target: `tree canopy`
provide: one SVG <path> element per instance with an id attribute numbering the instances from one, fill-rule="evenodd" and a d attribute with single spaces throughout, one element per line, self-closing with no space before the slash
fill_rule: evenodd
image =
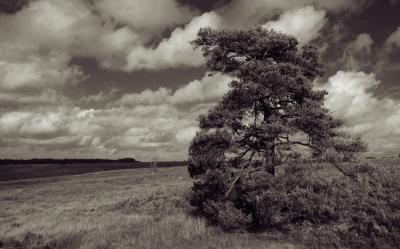
<path id="1" fill-rule="evenodd" d="M 198 38 L 191 42 L 194 47 L 201 50 L 206 60 L 206 65 L 211 74 L 226 74 L 232 77 L 228 92 L 218 104 L 205 115 L 200 116 L 199 121 L 200 130 L 192 141 L 189 150 L 189 172 L 192 177 L 202 180 L 195 183 L 192 204 L 206 212 L 208 200 L 217 201 L 225 199 L 235 198 L 235 192 L 249 190 L 249 182 L 252 182 L 252 188 L 259 187 L 262 181 L 277 174 L 277 167 L 302 158 L 318 158 L 330 156 L 336 160 L 350 160 L 359 152 L 365 151 L 366 147 L 360 138 L 352 138 L 341 131 L 343 121 L 333 118 L 323 104 L 327 91 L 314 89 L 313 82 L 324 73 L 319 59 L 318 46 L 311 44 L 300 47 L 295 37 L 262 28 L 235 31 L 204 28 L 198 32 Z"/>
<path id="2" fill-rule="evenodd" d="M 189 172 L 193 176 L 205 173 L 208 168 L 249 168 L 251 161 L 263 162 L 261 167 L 274 175 L 276 166 L 297 158 L 309 151 L 312 156 L 320 156 L 330 149 L 348 158 L 366 148 L 359 138 L 352 139 L 339 130 L 343 121 L 333 118 L 323 104 L 326 91 L 313 89 L 313 81 L 324 74 L 319 59 L 316 45 L 306 45 L 299 49 L 297 40 L 291 36 L 273 31 L 257 28 L 245 31 L 213 30 L 205 27 L 199 31 L 197 39 L 192 42 L 195 48 L 201 48 L 210 72 L 228 74 L 234 79 L 230 84 L 230 90 L 217 105 L 206 115 L 200 117 L 200 131 L 193 140 L 189 151 L 190 161 Z"/>

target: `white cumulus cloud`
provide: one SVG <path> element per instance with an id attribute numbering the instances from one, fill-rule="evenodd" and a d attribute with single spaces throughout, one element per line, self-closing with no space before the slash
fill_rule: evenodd
<path id="1" fill-rule="evenodd" d="M 197 116 L 206 113 L 223 95 L 228 89 L 229 77 L 216 74 L 212 77 L 205 76 L 201 79 L 192 81 L 174 91 L 167 88 L 161 88 L 153 91 L 149 89 L 139 93 L 126 94 L 112 104 L 101 109 L 82 108 L 69 105 L 13 111 L 6 112 L 0 115 L 0 144 L 7 144 L 7 147 L 0 151 L 0 156 L 5 157 L 11 156 L 18 152 L 18 157 L 45 154 L 49 157 L 65 157 L 65 152 L 68 151 L 68 157 L 104 157 L 119 158 L 134 155 L 140 160 L 151 160 L 155 153 L 158 153 L 160 160 L 186 160 L 188 146 L 197 129 Z M 96 99 L 104 99 L 105 94 L 101 93 L 92 97 Z"/>
<path id="2" fill-rule="evenodd" d="M 361 135 L 369 144 L 370 154 L 375 155 L 397 155 L 400 150 L 400 102 L 389 98 L 379 99 L 370 91 L 382 83 L 375 78 L 375 73 L 367 74 L 363 72 L 339 71 L 329 79 L 326 89 L 328 93 L 325 104 L 327 108 L 331 110 L 333 115 L 345 121 L 345 130 L 353 134 Z"/>
<path id="3" fill-rule="evenodd" d="M 180 6 L 176 0 L 149 0 L 145 1 L 141 0 L 100 0 L 94 3 L 95 5 L 103 15 L 113 19 L 122 24 L 126 24 L 135 30 L 141 32 L 145 31 L 156 32 L 162 31 L 166 28 L 185 23 L 189 21 L 197 12 L 184 6 Z"/>
<path id="4" fill-rule="evenodd" d="M 78 68 L 69 66 L 69 57 L 55 53 L 51 53 L 44 55 L 32 55 L 26 58 L 19 60 L 5 58 L 0 55 L 0 89 L 6 90 L 33 89 L 41 89 L 45 87 L 55 87 L 69 83 L 73 83 L 79 81 L 85 74 Z"/>
<path id="5" fill-rule="evenodd" d="M 195 39 L 199 29 L 203 27 L 211 27 L 216 28 L 220 26 L 221 20 L 217 14 L 213 12 L 208 12 L 192 19 L 189 24 L 182 28 L 178 27 L 173 31 L 169 37 L 164 39 L 154 48 L 150 48 L 143 46 L 134 47 L 129 54 L 127 58 L 128 63 L 125 69 L 127 70 L 150 69 L 164 69 L 170 67 L 178 67 L 199 66 L 204 64 L 204 60 L 199 50 L 194 50 L 189 42 Z"/>
<path id="6" fill-rule="evenodd" d="M 372 47 L 374 42 L 369 34 L 365 33 L 358 35 L 355 39 L 348 44 L 346 46 L 340 62 L 347 70 L 355 71 L 360 70 L 364 67 L 369 65 L 371 63 L 370 56 L 372 51 Z"/>
<path id="7" fill-rule="evenodd" d="M 312 6 L 306 6 L 301 8 L 297 9 L 290 10 L 280 15 L 279 19 L 275 21 L 271 21 L 267 23 L 262 27 L 286 33 L 295 36 L 302 45 L 318 37 L 319 32 L 325 23 L 325 10 L 317 10 Z"/>
<path id="8" fill-rule="evenodd" d="M 389 36 L 385 42 L 387 45 L 391 45 L 395 46 L 400 47 L 400 26 L 399 26 L 396 31 L 395 31 Z"/>
<path id="9" fill-rule="evenodd" d="M 229 89 L 228 85 L 232 80 L 232 78 L 228 76 L 220 74 L 216 74 L 211 77 L 206 74 L 201 80 L 194 80 L 180 87 L 174 91 L 163 87 L 156 90 L 152 90 L 148 89 L 143 91 L 140 93 L 135 93 L 125 94 L 115 103 L 118 105 L 127 105 L 131 106 L 140 105 L 149 105 L 170 104 L 174 105 L 196 103 L 217 102 Z"/>

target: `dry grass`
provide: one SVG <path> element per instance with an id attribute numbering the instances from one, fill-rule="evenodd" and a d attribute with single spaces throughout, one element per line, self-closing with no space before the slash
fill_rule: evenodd
<path id="1" fill-rule="evenodd" d="M 264 238 L 259 235 L 244 233 L 224 233 L 217 228 L 207 226 L 203 220 L 187 215 L 187 205 L 184 197 L 192 184 L 184 166 L 173 168 L 163 168 L 153 175 L 150 169 L 138 169 L 93 173 L 76 176 L 69 176 L 5 182 L 0 182 L 0 248 L 69 248 L 73 249 L 82 248 L 89 249 L 133 248 L 137 249 L 144 248 L 250 248 L 298 248 L 292 244 Z"/>

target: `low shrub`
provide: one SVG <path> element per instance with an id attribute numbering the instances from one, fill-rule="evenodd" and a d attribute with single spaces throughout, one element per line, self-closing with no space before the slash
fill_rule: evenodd
<path id="1" fill-rule="evenodd" d="M 250 177 L 243 177 L 228 197 L 221 196 L 230 186 L 224 171 L 216 171 L 208 172 L 206 176 L 194 184 L 190 198 L 191 203 L 195 208 L 196 212 L 208 218 L 209 223 L 220 225 L 224 230 L 241 229 L 276 229 L 285 231 L 294 226 L 303 227 L 310 224 L 315 228 L 325 226 L 340 227 L 340 229 L 332 229 L 332 237 L 339 238 L 339 244 L 344 246 L 349 245 L 353 248 L 400 248 L 400 189 L 398 175 L 391 174 L 367 162 L 342 164 L 338 169 L 329 164 L 303 164 L 286 166 L 282 172 L 274 177 L 264 173 L 255 174 Z"/>

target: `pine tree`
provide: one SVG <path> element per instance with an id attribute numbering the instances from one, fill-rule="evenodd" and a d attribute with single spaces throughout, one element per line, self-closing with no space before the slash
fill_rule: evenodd
<path id="1" fill-rule="evenodd" d="M 200 130 L 196 135 L 189 148 L 189 172 L 192 177 L 198 179 L 193 188 L 192 204 L 205 213 L 210 212 L 210 200 L 236 206 L 235 193 L 246 191 L 249 180 L 257 188 L 256 178 L 261 174 L 266 178 L 277 175 L 277 167 L 304 158 L 317 158 L 328 154 L 342 160 L 351 160 L 357 153 L 365 150 L 367 146 L 358 138 L 352 138 L 341 131 L 342 121 L 333 118 L 323 105 L 326 91 L 313 89 L 313 81 L 324 74 L 319 60 L 318 49 L 316 45 L 306 45 L 300 48 L 297 39 L 291 36 L 262 28 L 256 28 L 245 31 L 215 30 L 204 28 L 198 32 L 198 37 L 191 44 L 196 48 L 200 48 L 206 60 L 206 65 L 211 75 L 217 73 L 226 74 L 232 77 L 229 91 L 218 104 L 205 115 L 200 116 L 199 121 Z M 229 203 L 226 199 L 234 200 Z"/>

